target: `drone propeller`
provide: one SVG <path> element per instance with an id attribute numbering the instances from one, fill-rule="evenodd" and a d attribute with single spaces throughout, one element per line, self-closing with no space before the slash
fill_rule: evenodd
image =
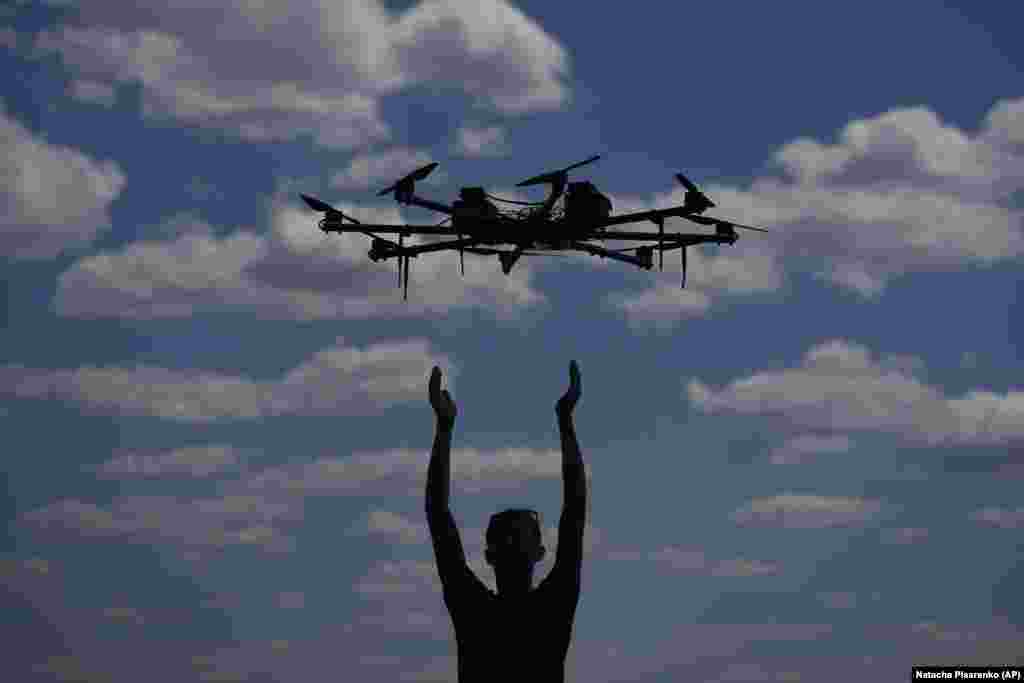
<path id="1" fill-rule="evenodd" d="M 300 196 L 310 208 L 316 211 L 325 213 L 335 211 L 330 205 L 316 198 L 301 193 Z"/>
<path id="2" fill-rule="evenodd" d="M 700 213 L 709 208 L 715 207 L 717 205 L 709 198 L 691 181 L 681 173 L 676 173 L 675 177 L 680 184 L 687 190 L 686 204 L 695 205 L 695 212 Z"/>
<path id="3" fill-rule="evenodd" d="M 538 175 L 516 184 L 516 188 L 538 184 L 555 183 L 560 180 L 564 181 L 569 171 L 600 159 L 600 155 L 595 155 L 583 161 L 571 165 L 559 170 Z"/>
<path id="4" fill-rule="evenodd" d="M 717 227 L 722 227 L 739 228 L 767 233 L 771 231 L 761 228 L 748 226 L 706 216 L 688 215 L 684 216 L 685 219 L 704 225 L 711 225 Z"/>
<path id="5" fill-rule="evenodd" d="M 376 196 L 383 196 L 391 192 L 408 188 L 410 194 L 415 181 L 423 180 L 430 175 L 435 168 L 440 164 L 433 162 L 416 170 L 384 189 L 378 192 Z"/>
<path id="6" fill-rule="evenodd" d="M 323 212 L 330 218 L 337 217 L 358 224 L 359 221 L 334 208 L 325 202 L 316 198 L 301 193 L 300 196 L 311 209 L 318 212 Z"/>

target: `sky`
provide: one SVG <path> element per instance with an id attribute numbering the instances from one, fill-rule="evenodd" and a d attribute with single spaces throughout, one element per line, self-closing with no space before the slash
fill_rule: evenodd
<path id="1" fill-rule="evenodd" d="M 426 379 L 437 364 L 460 410 L 453 443 L 451 504 L 472 569 L 494 588 L 481 544 L 489 515 L 508 506 L 538 509 L 548 552 L 534 579 L 550 571 L 562 498 L 555 407 L 576 358 L 584 385 L 575 420 L 589 480 L 583 582 L 566 669 L 568 681 L 897 681 L 915 664 L 1024 664 L 1024 502 L 1024 322 L 1019 272 L 1024 246 L 1024 53 L 1015 3 L 924 2 L 610 3 L 277 0 L 208 2 L 9 0 L 0 7 L 0 254 L 4 268 L 0 379 L 6 529 L 0 549 L 6 670 L 18 681 L 455 681 L 456 651 L 427 532 L 422 500 L 433 427 Z M 501 197 L 540 200 L 544 188 L 515 188 L 515 182 L 598 154 L 603 158 L 573 174 L 609 195 L 616 213 L 682 204 L 673 173 L 685 172 L 717 203 L 712 215 L 770 230 L 743 234 L 737 244 L 691 248 L 686 290 L 673 252 L 660 273 L 583 256 L 524 259 L 505 277 L 495 258 L 467 255 L 464 278 L 455 253 L 426 254 L 412 262 L 409 302 L 402 301 L 393 262 L 370 263 L 366 236 L 322 234 L 298 193 L 315 194 L 363 221 L 437 223 L 439 215 L 377 197 L 376 191 L 430 160 L 441 164 L 416 192 L 446 202 L 463 186 L 482 185 Z M 668 231 L 701 232 L 706 228 L 671 218 Z"/>

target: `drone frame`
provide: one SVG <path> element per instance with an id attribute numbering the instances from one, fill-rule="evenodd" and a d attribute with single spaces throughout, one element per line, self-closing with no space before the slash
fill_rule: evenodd
<path id="1" fill-rule="evenodd" d="M 521 187 L 550 183 L 550 195 L 542 202 L 524 202 L 502 199 L 483 193 L 487 198 L 501 202 L 529 206 L 522 218 L 503 214 L 477 219 L 481 234 L 465 224 L 443 227 L 449 221 L 458 222 L 457 207 L 420 197 L 415 194 L 415 183 L 428 177 L 439 164 L 434 162 L 421 167 L 378 192 L 377 196 L 392 195 L 399 204 L 417 206 L 449 216 L 438 225 L 365 224 L 318 199 L 304 194 L 300 196 L 310 208 L 326 215 L 317 223 L 324 233 L 358 232 L 373 239 L 367 256 L 374 262 L 391 258 L 398 258 L 398 284 L 408 300 L 409 260 L 425 253 L 450 250 L 459 251 L 461 272 L 465 275 L 464 254 L 498 255 L 503 272 L 508 275 L 521 255 L 562 255 L 563 250 L 578 251 L 627 263 L 646 270 L 653 269 L 653 250 L 658 250 L 658 270 L 663 270 L 665 252 L 680 248 L 681 270 L 681 287 L 686 288 L 686 247 L 706 243 L 732 245 L 740 237 L 735 228 L 764 232 L 768 230 L 703 215 L 705 210 L 717 206 L 700 189 L 680 172 L 674 177 L 686 190 L 684 205 L 593 219 L 582 229 L 569 218 L 551 218 L 554 207 L 565 191 L 569 171 L 598 160 L 596 156 L 558 170 L 534 176 L 515 185 Z M 665 233 L 665 219 L 677 217 L 715 228 L 715 234 Z M 657 244 L 615 249 L 591 244 L 590 240 L 653 241 Z M 644 221 L 656 223 L 659 232 L 609 231 L 609 227 Z M 451 240 L 410 246 L 404 246 L 404 237 L 415 235 L 455 237 Z M 492 247 L 501 244 L 513 244 L 516 248 L 503 250 Z M 384 234 L 397 235 L 397 242 L 380 237 Z"/>

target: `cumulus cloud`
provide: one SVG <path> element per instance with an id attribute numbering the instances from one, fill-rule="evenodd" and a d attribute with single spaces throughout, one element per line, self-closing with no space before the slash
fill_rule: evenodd
<path id="1" fill-rule="evenodd" d="M 333 175 L 330 182 L 332 187 L 349 189 L 354 188 L 365 188 L 378 181 L 388 184 L 418 168 L 430 163 L 431 158 L 425 151 L 401 147 L 395 147 L 376 153 L 366 153 L 353 156 L 346 169 Z M 434 180 L 433 174 L 427 181 Z"/>
<path id="2" fill-rule="evenodd" d="M 124 496 L 116 498 L 107 507 L 76 499 L 63 499 L 23 514 L 23 521 L 44 533 L 77 535 L 89 538 L 112 539 L 130 539 L 153 543 L 170 543 L 187 550 L 219 550 L 229 546 L 251 546 L 270 552 L 290 552 L 294 546 L 294 539 L 286 533 L 288 524 L 301 518 L 301 508 L 287 501 L 274 501 L 258 496 L 227 495 L 218 498 L 186 499 L 175 496 Z"/>
<path id="3" fill-rule="evenodd" d="M 861 498 L 824 496 L 787 493 L 776 496 L 753 499 L 732 513 L 730 518 L 737 524 L 743 526 L 777 526 L 787 528 L 822 528 L 853 525 L 865 523 L 877 514 L 882 507 L 880 502 Z"/>
<path id="4" fill-rule="evenodd" d="M 40 533 L 54 537 L 141 542 L 177 549 L 185 560 L 199 563 L 230 548 L 249 547 L 272 553 L 288 553 L 296 547 L 292 530 L 304 517 L 307 496 L 383 496 L 406 495 L 421 498 L 426 462 L 423 451 L 400 450 L 394 451 L 355 452 L 347 456 L 326 456 L 241 472 L 238 477 L 219 480 L 217 497 L 148 496 L 122 495 L 105 504 L 77 499 L 61 499 L 23 514 L 20 520 Z M 453 454 L 452 489 L 464 493 L 486 490 L 519 491 L 528 480 L 560 478 L 561 455 L 555 451 L 457 449 Z M 367 515 L 347 525 L 346 536 L 381 535 L 400 543 L 427 547 L 426 520 L 421 516 L 410 517 L 375 507 Z M 100 467 L 115 476 L 174 475 L 197 457 L 183 448 L 189 457 L 115 458 Z M 483 560 L 483 526 L 463 529 L 466 551 L 473 554 L 471 564 L 484 579 L 490 570 Z M 52 566 L 41 559 L 21 562 L 0 562 L 0 574 L 46 574 Z M 552 563 L 557 545 L 557 528 L 547 525 L 541 529 L 550 556 L 544 560 Z M 585 553 L 601 541 L 599 531 L 588 525 L 585 534 Z M 231 606 L 219 601 L 205 605 L 219 609 Z"/>
<path id="5" fill-rule="evenodd" d="M 879 296 L 891 280 L 906 272 L 959 269 L 970 263 L 984 265 L 1019 257 L 1024 252 L 1023 211 L 1010 206 L 1009 197 L 1024 187 L 1024 148 L 1020 112 L 1024 110 L 1024 99 L 1001 99 L 994 104 L 977 132 L 965 131 L 943 123 L 935 113 L 924 107 L 901 108 L 846 123 L 833 145 L 802 137 L 780 146 L 773 159 L 782 176 L 758 177 L 746 188 L 710 183 L 703 190 L 719 204 L 710 214 L 773 231 L 767 236 L 744 234 L 738 244 L 720 250 L 735 257 L 727 271 L 736 275 L 754 267 L 748 292 L 776 290 L 783 284 L 778 270 L 801 270 L 868 298 Z M 611 301 L 633 318 L 670 322 L 705 311 L 677 293 L 677 305 L 673 309 L 661 281 L 647 291 L 626 297 L 617 296 Z M 683 203 L 683 191 L 679 187 L 648 202 L 616 200 L 617 209 L 659 208 Z M 695 268 L 694 289 L 710 297 L 718 291 L 712 283 L 702 282 Z"/>
<path id="6" fill-rule="evenodd" d="M 0 233 L 0 255 L 20 259 L 51 258 L 63 252 L 89 243 L 110 226 L 110 205 L 121 193 L 126 183 L 125 175 L 115 162 L 96 160 L 71 147 L 50 144 L 43 137 L 34 135 L 19 122 L 9 117 L 0 104 L 0 195 L 0 222 L 5 227 Z"/>
<path id="7" fill-rule="evenodd" d="M 771 416 L 786 428 L 824 433 L 862 430 L 893 433 L 910 442 L 931 445 L 982 445 L 1005 444 L 1024 435 L 1024 394 L 1013 390 L 1003 394 L 973 389 L 960 398 L 948 398 L 937 388 L 926 384 L 909 373 L 920 367 L 902 355 L 874 360 L 866 346 L 843 340 L 830 340 L 808 350 L 799 367 L 780 371 L 760 372 L 715 389 L 696 379 L 687 382 L 687 395 L 694 406 L 707 413 L 753 414 Z M 830 446 L 838 451 L 844 443 L 835 437 L 828 437 Z"/>
<path id="8" fill-rule="evenodd" d="M 769 459 L 772 464 L 793 464 L 806 461 L 819 454 L 828 454 L 843 453 L 850 450 L 852 443 L 850 439 L 845 436 L 805 434 L 794 437 L 782 445 L 772 450 Z"/>
<path id="9" fill-rule="evenodd" d="M 355 592 L 364 596 L 378 598 L 398 594 L 417 594 L 425 591 L 431 594 L 440 594 L 440 583 L 434 561 L 401 560 L 403 561 L 383 561 L 374 564 L 366 575 L 357 580 L 353 588 Z"/>
<path id="10" fill-rule="evenodd" d="M 405 302 L 397 289 L 395 261 L 373 263 L 367 258 L 368 238 L 359 234 L 325 235 L 316 228 L 316 214 L 289 204 L 274 205 L 271 234 L 264 236 L 242 230 L 218 238 L 208 225 L 191 222 L 192 227 L 172 241 L 141 242 L 81 259 L 60 276 L 53 307 L 62 315 L 80 317 L 168 318 L 210 311 L 245 310 L 267 318 L 310 320 L 322 319 L 419 316 L 478 306 L 506 318 L 545 299 L 530 286 L 531 268 L 528 263 L 519 264 L 509 277 L 502 274 L 496 263 L 467 257 L 465 278 L 460 276 L 454 254 L 427 254 L 411 261 L 409 301 Z M 397 209 L 356 209 L 342 204 L 336 207 L 367 222 L 395 224 L 403 221 Z"/>
<path id="11" fill-rule="evenodd" d="M 137 477 L 159 477 L 169 475 L 187 476 L 201 478 L 236 469 L 240 462 L 240 453 L 230 445 L 203 445 L 205 446 L 186 447 L 160 452 L 128 452 L 119 454 L 94 468 L 100 477 L 117 479 Z"/>
<path id="12" fill-rule="evenodd" d="M 971 513 L 970 518 L 974 521 L 982 524 L 1004 529 L 1015 529 L 1024 527 L 1024 507 L 1019 507 L 1015 509 L 990 506 Z"/>
<path id="13" fill-rule="evenodd" d="M 110 84 L 87 80 L 76 79 L 71 82 L 69 88 L 69 93 L 72 98 L 80 101 L 107 106 L 112 106 L 116 100 L 116 88 Z"/>
<path id="14" fill-rule="evenodd" d="M 421 84 L 461 91 L 489 108 L 509 113 L 559 107 L 569 98 L 563 80 L 569 67 L 566 50 L 524 13 L 504 1 L 426 0 L 396 15 L 376 0 L 337 3 L 309 0 L 298 3 L 273 0 L 256 4 L 234 0 L 213 7 L 199 3 L 173 4 L 144 0 L 127 9 L 112 0 L 79 6 L 77 23 L 42 32 L 35 43 L 35 54 L 59 53 L 66 64 L 84 78 L 101 83 L 141 84 L 146 115 L 167 116 L 198 125 L 225 128 L 251 140 L 284 140 L 311 134 L 318 144 L 334 147 L 354 147 L 389 137 L 390 130 L 380 117 L 379 97 Z"/>
<path id="15" fill-rule="evenodd" d="M 418 544 L 425 543 L 428 539 L 427 526 L 419 520 L 415 522 L 401 515 L 382 509 L 371 509 L 366 516 L 347 530 L 347 535 L 381 535 L 393 537 L 396 542 L 403 544 Z"/>
<path id="16" fill-rule="evenodd" d="M 358 451 L 346 456 L 323 456 L 309 462 L 287 464 L 263 469 L 252 473 L 236 484 L 244 491 L 259 492 L 279 491 L 298 496 L 313 495 L 331 495 L 374 496 L 386 491 L 393 493 L 398 488 L 412 495 L 420 495 L 427 462 L 421 450 L 396 449 L 387 451 Z M 486 451 L 468 448 L 453 450 L 451 456 L 451 479 L 454 490 L 466 493 L 518 488 L 528 481 L 538 479 L 556 479 L 561 477 L 561 455 L 559 451 L 515 448 Z M 388 514 L 378 515 L 374 524 L 394 525 L 398 522 Z"/>
<path id="17" fill-rule="evenodd" d="M 614 561 L 640 561 L 651 562 L 669 572 L 703 574 L 722 577 L 747 577 L 779 574 L 781 570 L 780 564 L 774 562 L 740 557 L 736 558 L 720 559 L 709 558 L 703 550 L 669 546 L 649 551 L 610 551 L 607 558 Z"/>
<path id="18" fill-rule="evenodd" d="M 376 343 L 363 349 L 346 346 L 340 337 L 334 346 L 318 352 L 276 381 L 254 380 L 240 376 L 193 370 L 177 370 L 153 366 L 117 367 L 84 367 L 66 370 L 35 369 L 9 365 L 0 368 L 0 393 L 22 399 L 54 399 L 76 402 L 96 412 L 129 415 L 144 415 L 189 422 L 205 422 L 223 419 L 243 419 L 290 414 L 317 415 L 356 415 L 413 399 L 420 399 L 427 370 L 435 364 L 446 368 L 449 379 L 458 373 L 446 356 L 431 352 L 427 340 L 415 339 Z M 168 456 L 157 465 L 136 460 L 119 462 L 111 467 L 169 467 L 169 463 L 206 457 L 195 452 Z"/>
<path id="19" fill-rule="evenodd" d="M 453 147 L 453 153 L 464 156 L 473 157 L 501 156 L 506 150 L 506 140 L 505 129 L 499 126 L 479 127 L 464 126 L 457 130 L 457 139 Z"/>

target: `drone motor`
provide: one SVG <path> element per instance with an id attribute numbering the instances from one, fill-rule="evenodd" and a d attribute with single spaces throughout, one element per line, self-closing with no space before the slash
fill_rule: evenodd
<path id="1" fill-rule="evenodd" d="M 565 206 L 566 216 L 570 221 L 592 221 L 606 218 L 611 215 L 612 207 L 610 199 L 598 191 L 592 183 L 586 181 L 569 183 Z"/>
<path id="2" fill-rule="evenodd" d="M 478 223 L 482 221 L 496 220 L 499 216 L 499 212 L 496 206 L 487 199 L 484 187 L 465 187 L 460 190 L 459 199 L 452 203 L 452 219 L 453 227 L 457 228 Z"/>

